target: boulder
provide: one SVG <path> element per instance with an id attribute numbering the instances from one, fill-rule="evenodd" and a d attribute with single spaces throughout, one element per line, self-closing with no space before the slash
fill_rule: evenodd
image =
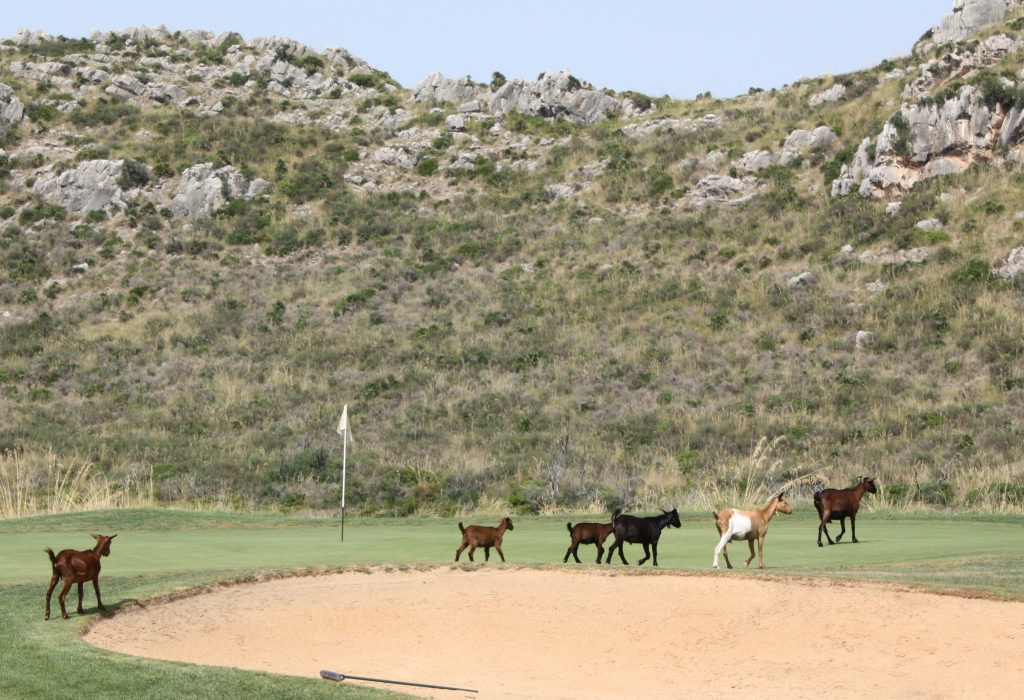
<path id="1" fill-rule="evenodd" d="M 737 168 L 745 170 L 749 172 L 756 172 L 776 164 L 779 162 L 779 155 L 769 151 L 759 150 L 746 153 L 736 164 Z"/>
<path id="2" fill-rule="evenodd" d="M 176 195 L 168 206 L 175 215 L 191 218 L 207 218 L 231 199 L 255 197 L 268 184 L 261 180 L 254 180 L 250 183 L 231 165 L 216 170 L 211 162 L 192 166 L 184 171 Z"/>
<path id="3" fill-rule="evenodd" d="M 93 68 L 86 68 L 78 72 L 78 74 L 83 81 L 95 84 L 103 83 L 109 81 L 111 78 L 110 74 L 105 71 Z"/>
<path id="4" fill-rule="evenodd" d="M 116 75 L 111 80 L 112 86 L 137 96 L 140 96 L 144 94 L 146 86 L 134 77 L 126 75 Z"/>
<path id="5" fill-rule="evenodd" d="M 938 219 L 933 218 L 931 219 L 923 220 L 916 223 L 915 227 L 918 229 L 927 231 L 944 230 L 945 228 L 944 224 Z"/>
<path id="6" fill-rule="evenodd" d="M 783 146 L 785 150 L 805 151 L 812 150 L 826 151 L 833 146 L 838 137 L 832 129 L 826 126 L 821 126 L 811 130 L 796 129 L 786 139 Z"/>
<path id="7" fill-rule="evenodd" d="M 470 101 L 486 92 L 486 88 L 482 88 L 476 85 L 468 76 L 451 79 L 445 78 L 441 72 L 436 72 L 429 75 L 417 84 L 414 88 L 412 98 L 414 102 L 438 102 L 460 104 Z"/>
<path id="8" fill-rule="evenodd" d="M 466 121 L 464 116 L 460 114 L 454 114 L 448 116 L 445 121 L 446 129 L 450 132 L 464 132 L 466 129 Z"/>
<path id="9" fill-rule="evenodd" d="M 857 348 L 862 348 L 870 344 L 874 338 L 874 333 L 866 331 L 858 331 L 855 338 L 855 344 Z"/>
<path id="10" fill-rule="evenodd" d="M 188 91 L 178 85 L 158 83 L 147 86 L 146 94 L 149 98 L 161 103 L 165 103 L 169 102 L 177 104 L 185 100 L 188 96 Z"/>
<path id="11" fill-rule="evenodd" d="M 944 16 L 941 21 L 940 25 L 933 29 L 931 40 L 936 44 L 940 45 L 945 43 L 961 41 L 968 38 L 982 29 L 1002 23 L 1008 11 L 1014 5 L 1014 0 L 954 0 L 953 12 Z"/>
<path id="12" fill-rule="evenodd" d="M 118 183 L 123 164 L 123 160 L 95 160 L 85 162 L 58 175 L 48 168 L 38 175 L 31 190 L 42 197 L 45 201 L 62 206 L 70 212 L 78 214 L 105 208 L 109 205 L 122 206 L 121 196 L 122 191 Z"/>
<path id="13" fill-rule="evenodd" d="M 796 289 L 808 287 L 817 281 L 817 279 L 813 272 L 807 271 L 788 280 L 787 285 L 790 289 Z"/>
<path id="14" fill-rule="evenodd" d="M 1005 279 L 1011 279 L 1021 274 L 1024 270 L 1024 246 L 1020 246 L 1012 250 L 1005 261 L 991 270 L 992 273 Z"/>
<path id="15" fill-rule="evenodd" d="M 846 87 L 837 83 L 827 90 L 813 95 L 810 99 L 810 105 L 813 107 L 825 103 L 836 102 L 842 98 L 846 92 Z"/>
<path id="16" fill-rule="evenodd" d="M 9 127 L 13 124 L 18 124 L 24 119 L 24 105 L 17 97 L 11 87 L 0 82 L 0 137 L 5 136 Z"/>
<path id="17" fill-rule="evenodd" d="M 416 161 L 415 157 L 403 148 L 397 147 L 384 147 L 375 152 L 372 157 L 374 162 L 387 165 L 396 166 L 407 171 L 415 167 Z"/>

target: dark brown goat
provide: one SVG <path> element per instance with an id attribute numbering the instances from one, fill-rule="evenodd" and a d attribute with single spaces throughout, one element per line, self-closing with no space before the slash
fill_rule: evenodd
<path id="1" fill-rule="evenodd" d="M 66 549 L 55 555 L 52 549 L 45 548 L 52 563 L 52 576 L 46 599 L 45 619 L 50 620 L 50 606 L 52 593 L 59 580 L 63 579 L 63 589 L 59 596 L 59 601 L 63 618 L 69 619 L 65 606 L 65 599 L 72 585 L 78 583 L 78 613 L 83 614 L 83 582 L 92 581 L 96 593 L 98 609 L 105 610 L 101 600 L 98 579 L 101 567 L 101 557 L 109 556 L 111 541 L 117 535 L 107 536 L 92 534 L 96 541 L 96 545 L 92 550 L 80 551 Z"/>
<path id="2" fill-rule="evenodd" d="M 562 562 L 567 562 L 571 553 L 577 563 L 581 563 L 577 553 L 578 545 L 583 544 L 596 544 L 598 549 L 597 564 L 601 564 L 604 551 L 603 544 L 613 530 L 613 524 L 587 523 L 579 523 L 574 526 L 569 522 L 567 526 L 572 539 L 571 544 Z"/>
<path id="3" fill-rule="evenodd" d="M 628 565 L 623 553 L 622 547 L 625 542 L 632 544 L 639 543 L 643 545 L 645 556 L 637 562 L 638 567 L 651 558 L 651 552 L 653 548 L 653 565 L 657 567 L 657 546 L 662 530 L 669 526 L 680 528 L 681 524 L 676 508 L 670 512 L 662 509 L 662 515 L 650 517 L 639 517 L 621 514 L 621 509 L 616 509 L 613 518 L 613 531 L 615 535 L 615 541 L 608 551 L 607 563 L 610 563 L 615 549 L 618 548 L 621 561 L 624 565 Z"/>
<path id="4" fill-rule="evenodd" d="M 498 527 L 475 526 L 463 527 L 463 522 L 458 524 L 463 534 L 462 543 L 456 553 L 455 561 L 458 562 L 462 552 L 469 546 L 469 561 L 474 561 L 473 555 L 476 548 L 481 547 L 485 548 L 485 561 L 489 561 L 490 548 L 494 547 L 500 556 L 503 563 L 505 561 L 501 547 L 502 542 L 505 531 L 514 529 L 511 519 L 507 517 L 502 519 Z"/>
<path id="5" fill-rule="evenodd" d="M 860 481 L 854 488 L 838 489 L 825 489 L 814 494 L 814 503 L 820 518 L 818 541 L 818 547 L 824 546 L 820 540 L 823 531 L 830 545 L 834 543 L 827 530 L 826 524 L 837 519 L 840 520 L 842 531 L 836 538 L 835 542 L 839 542 L 845 533 L 845 520 L 848 516 L 851 520 L 852 542 L 857 543 L 855 528 L 855 520 L 864 492 L 877 493 L 875 478 L 861 477 Z"/>

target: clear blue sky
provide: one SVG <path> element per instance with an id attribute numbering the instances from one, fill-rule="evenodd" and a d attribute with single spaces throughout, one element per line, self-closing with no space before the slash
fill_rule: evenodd
<path id="1" fill-rule="evenodd" d="M 545 69 L 571 68 L 574 74 L 600 87 L 687 98 L 708 90 L 719 96 L 732 96 L 753 87 L 778 87 L 799 77 L 856 70 L 909 51 L 915 41 L 952 8 L 952 0 L 721 0 L 706 2 L 675 0 L 615 2 L 600 0 L 489 2 L 406 2 L 390 0 L 262 2 L 258 0 L 181 0 L 157 2 L 122 0 L 95 2 L 48 0 L 30 2 L 10 0 L 0 14 L 0 36 L 9 37 L 21 26 L 71 37 L 87 36 L 90 29 L 119 29 L 129 26 L 166 24 L 171 30 L 189 28 L 238 31 L 245 37 L 273 34 L 290 37 L 318 48 L 341 44 L 410 87 L 436 69 L 448 76 L 469 75 L 480 81 L 497 69 L 509 77 L 533 78 Z"/>

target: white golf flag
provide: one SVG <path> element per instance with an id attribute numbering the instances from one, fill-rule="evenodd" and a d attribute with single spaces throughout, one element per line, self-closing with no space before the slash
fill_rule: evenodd
<path id="1" fill-rule="evenodd" d="M 343 407 L 343 411 L 337 430 L 338 433 L 346 437 L 348 441 L 354 444 L 354 439 L 352 438 L 349 424 L 347 408 L 347 404 Z"/>

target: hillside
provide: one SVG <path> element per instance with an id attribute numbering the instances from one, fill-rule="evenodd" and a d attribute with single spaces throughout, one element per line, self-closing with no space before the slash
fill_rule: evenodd
<path id="1" fill-rule="evenodd" d="M 868 473 L 885 483 L 885 504 L 1004 510 L 1024 506 L 1024 319 L 1024 71 L 1024 9 L 1009 0 L 958 0 L 956 11 L 923 37 L 910 54 L 855 73 L 807 79 L 729 99 L 677 100 L 601 89 L 566 71 L 484 82 L 432 74 L 410 90 L 340 47 L 317 50 L 288 39 L 142 27 L 72 39 L 25 31 L 0 45 L 0 447 L 7 452 L 2 479 L 26 510 L 44 509 L 56 462 L 92 466 L 108 497 L 241 507 L 336 508 L 342 462 L 335 427 L 342 403 L 350 404 L 356 442 L 350 453 L 350 506 L 365 515 L 629 508 L 699 508 L 758 497 L 790 481 L 798 501 L 816 486 Z"/>

